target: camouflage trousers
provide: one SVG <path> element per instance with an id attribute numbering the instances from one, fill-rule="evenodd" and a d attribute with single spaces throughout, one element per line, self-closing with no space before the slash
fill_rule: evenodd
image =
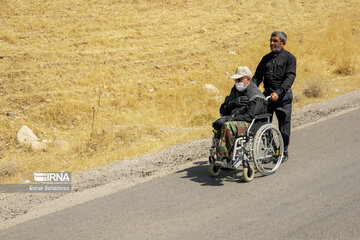
<path id="1" fill-rule="evenodd" d="M 218 159 L 220 159 L 223 157 L 230 157 L 231 159 L 233 149 L 235 142 L 238 137 L 245 136 L 249 123 L 248 123 L 244 121 L 229 121 L 224 124 L 221 129 L 220 136 L 220 140 L 218 145 L 216 148 L 216 154 Z"/>

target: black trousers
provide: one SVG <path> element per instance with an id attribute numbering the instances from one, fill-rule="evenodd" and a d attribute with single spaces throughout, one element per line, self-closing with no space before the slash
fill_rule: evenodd
<path id="1" fill-rule="evenodd" d="M 279 129 L 282 135 L 284 143 L 284 155 L 288 155 L 288 148 L 290 141 L 291 122 L 292 104 L 293 96 L 292 91 L 290 88 L 286 93 L 285 95 L 280 98 L 275 102 L 269 100 L 269 102 L 267 108 L 267 113 L 273 114 L 275 112 L 276 116 L 278 120 Z"/>

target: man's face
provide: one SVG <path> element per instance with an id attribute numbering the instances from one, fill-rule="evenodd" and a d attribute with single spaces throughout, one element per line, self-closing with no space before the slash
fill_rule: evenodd
<path id="1" fill-rule="evenodd" d="M 244 87 L 247 87 L 250 83 L 251 78 L 246 76 L 244 77 L 243 77 L 239 79 L 235 79 L 235 83 L 240 83 L 241 81 L 244 85 Z"/>
<path id="2" fill-rule="evenodd" d="M 276 53 L 282 50 L 284 45 L 285 45 L 285 43 L 281 41 L 279 37 L 277 36 L 272 36 L 270 39 L 270 47 L 271 51 Z"/>

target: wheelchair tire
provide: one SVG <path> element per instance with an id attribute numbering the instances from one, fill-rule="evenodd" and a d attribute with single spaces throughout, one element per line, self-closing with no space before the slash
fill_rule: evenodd
<path id="1" fill-rule="evenodd" d="M 283 141 L 282 136 L 278 128 L 272 124 L 265 124 L 258 129 L 255 135 L 253 143 L 253 157 L 254 163 L 259 172 L 263 175 L 269 175 L 273 173 L 280 167 L 283 156 L 284 149 L 284 145 Z"/>
<path id="2" fill-rule="evenodd" d="M 209 167 L 209 171 L 211 175 L 211 176 L 216 177 L 220 174 L 220 167 L 214 165 L 216 164 L 212 163 L 211 163 Z"/>
<path id="3" fill-rule="evenodd" d="M 250 168 L 244 167 L 243 170 L 243 178 L 245 182 L 249 182 L 253 180 L 255 175 L 255 173 L 254 166 L 253 168 L 250 164 Z"/>

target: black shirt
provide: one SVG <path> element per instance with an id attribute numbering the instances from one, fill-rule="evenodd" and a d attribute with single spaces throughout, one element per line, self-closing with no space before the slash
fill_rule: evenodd
<path id="1" fill-rule="evenodd" d="M 294 82 L 296 75 L 296 58 L 289 52 L 283 49 L 279 53 L 275 53 L 271 52 L 264 56 L 257 67 L 255 74 L 252 79 L 258 87 L 264 80 L 264 86 L 265 90 L 264 94 L 267 96 L 273 92 L 277 93 L 279 97 L 283 96 L 291 87 Z"/>

